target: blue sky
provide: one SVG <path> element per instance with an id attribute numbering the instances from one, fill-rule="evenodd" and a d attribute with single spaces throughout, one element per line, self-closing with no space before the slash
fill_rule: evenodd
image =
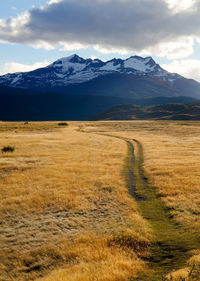
<path id="1" fill-rule="evenodd" d="M 1 74 L 9 72 L 26 71 L 46 65 L 60 58 L 76 53 L 80 56 L 85 57 L 98 58 L 106 60 L 116 57 L 126 58 L 132 55 L 151 56 L 166 69 L 171 72 L 176 72 L 186 77 L 192 78 L 200 81 L 200 0 L 194 0 L 116 0 L 48 0 L 9 0 L 0 2 L 0 50 L 1 54 L 0 69 Z"/>
<path id="2" fill-rule="evenodd" d="M 2 2 L 0 5 L 1 9 L 0 10 L 0 18 L 5 18 L 17 16 L 18 14 L 23 12 L 31 8 L 33 5 L 38 6 L 44 5 L 47 1 L 48 0 L 7 0 L 5 1 L 0 1 Z"/>

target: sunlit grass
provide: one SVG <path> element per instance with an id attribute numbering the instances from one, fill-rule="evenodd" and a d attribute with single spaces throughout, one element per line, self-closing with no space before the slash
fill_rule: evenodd
<path id="1" fill-rule="evenodd" d="M 68 122 L 69 126 L 65 127 L 59 126 L 58 122 L 12 123 L 0 122 L 0 147 L 9 146 L 16 147 L 13 153 L 0 153 L 0 212 L 1 224 L 0 237 L 1 241 L 0 262 L 0 280 L 40 280 L 44 281 L 59 280 L 106 280 L 126 280 L 130 277 L 135 277 L 145 269 L 145 263 L 140 259 L 147 256 L 149 242 L 153 241 L 148 223 L 140 216 L 137 204 L 128 193 L 124 166 L 127 155 L 127 144 L 122 140 L 103 135 L 112 135 L 140 141 L 144 149 L 144 166 L 150 180 L 159 195 L 156 202 L 162 201 L 167 208 L 171 221 L 185 232 L 187 237 L 193 237 L 190 233 L 199 239 L 200 227 L 200 175 L 199 171 L 200 155 L 200 122 L 168 122 L 138 121 L 132 122 Z M 199 251 L 193 252 L 189 253 L 191 257 L 184 268 L 170 274 L 166 278 L 174 280 L 198 280 L 199 268 Z M 165 239 L 165 233 L 158 227 L 156 232 Z M 161 218 L 158 211 L 157 216 Z"/>
<path id="2" fill-rule="evenodd" d="M 1 167 L 0 174 L 0 242 L 0 280 L 34 280 L 44 275 L 44 280 L 124 280 L 137 275 L 138 271 L 144 269 L 144 263 L 140 258 L 147 253 L 150 237 L 150 231 L 147 224 L 138 213 L 137 206 L 128 193 L 127 186 L 123 172 L 127 149 L 126 143 L 121 140 L 99 135 L 80 132 L 78 124 L 72 123 L 65 128 L 59 127 L 56 122 L 37 123 L 0 123 L 0 147 L 9 144 L 16 148 L 12 154 L 0 153 L 0 160 Z M 129 237 L 127 241 L 133 241 L 131 245 L 124 240 L 120 237 Z"/>
<path id="3" fill-rule="evenodd" d="M 198 241 L 200 237 L 200 174 L 199 170 L 200 156 L 200 122 L 166 122 L 140 121 L 132 122 L 128 121 L 126 122 L 101 122 L 88 126 L 88 130 L 93 131 L 99 131 L 117 136 L 121 136 L 130 139 L 137 139 L 143 145 L 144 151 L 144 167 L 152 183 L 155 187 L 160 198 L 167 208 L 170 213 L 170 217 L 173 222 L 177 224 L 177 228 L 182 228 L 185 232 L 189 240 L 190 234 L 194 232 L 194 235 Z M 199 264 L 197 255 L 192 267 L 180 270 L 169 276 L 170 280 L 199 280 Z M 166 227 L 166 232 L 162 235 L 167 236 L 169 228 Z M 195 245 L 196 241 L 190 241 Z M 159 226 L 156 232 L 159 233 Z M 191 272 L 193 266 L 195 270 Z M 160 217 L 158 209 L 158 218 Z"/>

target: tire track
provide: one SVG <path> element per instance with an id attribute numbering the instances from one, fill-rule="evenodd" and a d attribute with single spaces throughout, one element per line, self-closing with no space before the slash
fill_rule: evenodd
<path id="1" fill-rule="evenodd" d="M 183 225 L 178 224 L 173 218 L 166 206 L 161 200 L 157 193 L 156 189 L 151 185 L 143 168 L 144 157 L 142 144 L 134 139 L 131 141 L 127 141 L 128 145 L 134 143 L 137 148 L 137 154 L 131 157 L 134 157 L 133 172 L 135 196 L 134 197 L 137 201 L 141 214 L 150 224 L 153 230 L 154 238 L 151 247 L 151 254 L 148 261 L 148 265 L 150 270 L 149 272 L 140 274 L 140 278 L 135 280 L 148 281 L 171 280 L 164 277 L 170 272 L 184 267 L 191 255 L 190 250 L 200 249 L 200 243 L 199 234 L 185 229 Z"/>
<path id="2" fill-rule="evenodd" d="M 135 279 L 130 279 L 133 281 L 165 281 L 173 279 L 166 279 L 165 276 L 172 271 L 185 267 L 187 261 L 191 256 L 190 250 L 200 249 L 200 241 L 199 234 L 194 232 L 190 232 L 175 221 L 170 213 L 170 211 L 161 200 L 155 188 L 149 182 L 148 178 L 143 168 L 144 157 L 142 144 L 138 141 L 134 139 L 127 139 L 122 137 L 105 134 L 100 134 L 102 135 L 123 140 L 128 144 L 128 154 L 126 162 L 126 170 L 128 174 L 127 180 L 130 194 L 137 202 L 141 214 L 149 223 L 153 231 L 154 237 L 150 249 L 151 253 L 147 261 L 149 270 L 141 273 L 139 277 Z M 136 149 L 138 153 L 134 153 Z"/>

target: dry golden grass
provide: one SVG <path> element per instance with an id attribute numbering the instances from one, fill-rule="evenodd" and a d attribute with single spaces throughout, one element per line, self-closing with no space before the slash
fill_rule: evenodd
<path id="1" fill-rule="evenodd" d="M 23 280 L 59 281 L 70 280 L 81 281 L 96 280 L 100 281 L 123 280 L 136 276 L 138 272 L 144 269 L 144 262 L 139 258 L 147 255 L 148 244 L 151 238 L 149 228 L 147 224 L 138 213 L 137 205 L 128 193 L 123 173 L 124 163 L 127 152 L 127 144 L 122 140 L 105 135 L 110 135 L 136 139 L 142 143 L 145 155 L 145 169 L 163 201 L 170 210 L 172 218 L 188 231 L 195 231 L 200 237 L 200 175 L 199 171 L 200 155 L 200 122 L 176 122 L 132 121 L 130 122 L 71 122 L 69 127 L 63 128 L 54 122 L 30 123 L 0 123 L 0 148 L 10 145 L 15 147 L 15 152 L 0 153 L 0 228 L 0 276 L 0 280 Z M 174 280 L 198 280 L 200 264 L 199 251 L 190 254 L 194 256 L 189 260 L 186 268 L 172 273 L 168 277 Z"/>
<path id="2" fill-rule="evenodd" d="M 177 222 L 188 231 L 196 233 L 200 240 L 200 122 L 170 122 L 140 121 L 128 122 L 101 122 L 88 125 L 88 131 L 99 131 L 117 136 L 120 136 L 132 139 L 136 139 L 142 143 L 144 149 L 145 163 L 145 168 L 153 184 L 156 188 L 161 198 L 169 209 L 173 220 Z M 199 280 L 200 276 L 199 255 L 195 255 L 189 262 L 189 267 L 173 273 L 169 280 Z M 195 269 L 192 274 L 191 271 L 194 267 Z M 191 260 L 193 263 L 191 267 Z"/>
<path id="3" fill-rule="evenodd" d="M 32 123 L 28 124 L 20 123 L 2 123 L 0 125 L 0 148 L 9 145 L 15 147 L 15 152 L 0 153 L 0 242 L 0 280 L 33 280 L 45 276 L 42 280 L 48 281 L 53 280 L 125 280 L 136 275 L 145 266 L 140 257 L 147 254 L 147 250 L 150 237 L 150 231 L 147 224 L 138 213 L 136 204 L 128 193 L 123 172 L 125 159 L 127 152 L 127 145 L 121 140 L 95 134 L 87 134 L 77 130 L 81 124 L 71 123 L 69 127 L 61 128 L 54 122 Z"/>
<path id="4" fill-rule="evenodd" d="M 70 280 L 76 281 L 109 280 L 126 280 L 132 271 L 133 276 L 137 271 L 142 269 L 142 263 L 132 251 L 124 250 L 119 247 L 108 247 L 108 237 L 96 236 L 92 233 L 84 237 L 78 238 L 72 242 L 74 244 L 65 243 L 66 251 L 76 257 L 76 261 L 69 264 L 63 268 L 58 270 L 53 271 L 49 276 L 37 280 L 51 281 Z"/>
<path id="5" fill-rule="evenodd" d="M 170 281 L 168 280 L 175 281 L 199 281 L 200 279 L 200 251 L 193 251 L 193 256 L 189 259 L 187 263 L 187 267 L 184 268 L 170 273 L 167 275 L 165 280 L 163 281 Z"/>
<path id="6" fill-rule="evenodd" d="M 173 215 L 175 220 L 188 227 L 189 229 L 194 228 L 198 231 L 200 230 L 200 122 L 173 122 L 140 121 L 136 121 L 134 122 L 100 122 L 96 124 L 96 128 L 93 123 L 88 126 L 88 130 L 93 131 L 100 131 L 105 134 L 108 132 L 113 135 L 120 136 L 132 139 L 136 139 L 142 143 L 144 149 L 145 159 L 145 169 L 156 188 L 162 199 L 171 210 L 171 214 Z"/>
<path id="7" fill-rule="evenodd" d="M 162 199 L 169 208 L 174 219 L 189 229 L 200 230 L 200 123 L 184 125 L 171 123 L 163 125 L 157 132 L 148 133 L 138 136 L 138 137 L 144 146 L 145 154 L 145 168 L 151 178 L 153 183 L 157 188 Z"/>

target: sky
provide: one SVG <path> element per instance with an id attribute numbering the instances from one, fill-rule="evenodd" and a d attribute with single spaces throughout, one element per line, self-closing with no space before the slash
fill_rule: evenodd
<path id="1" fill-rule="evenodd" d="M 27 71 L 45 66 L 60 58 L 68 56 L 75 53 L 84 58 L 99 58 L 105 61 L 114 58 L 127 58 L 134 55 L 144 56 L 150 56 L 166 70 L 178 73 L 186 77 L 200 81 L 200 0 L 7 0 L 0 2 L 0 75 L 14 72 Z"/>

